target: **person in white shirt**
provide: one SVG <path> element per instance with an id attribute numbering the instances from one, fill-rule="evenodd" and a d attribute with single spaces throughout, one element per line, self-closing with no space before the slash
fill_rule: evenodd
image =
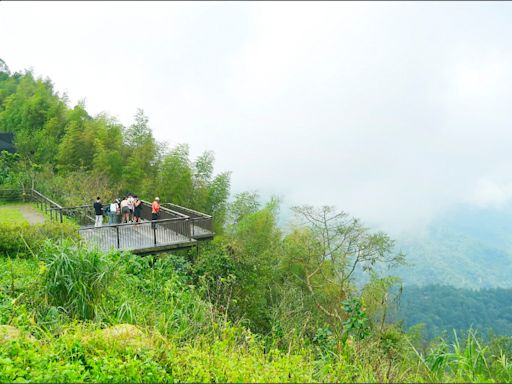
<path id="1" fill-rule="evenodd" d="M 129 214 L 129 219 L 131 223 L 133 220 L 134 204 L 135 200 L 132 194 L 129 194 L 128 197 L 127 201 L 128 207 L 130 211 Z"/>
<path id="2" fill-rule="evenodd" d="M 117 201 L 113 201 L 110 205 L 108 215 L 108 223 L 109 225 L 116 224 L 117 213 L 118 207 Z"/>
<path id="3" fill-rule="evenodd" d="M 128 201 L 126 196 L 121 202 L 120 205 L 122 217 L 122 223 L 127 223 L 129 219 L 129 216 L 130 212 L 128 206 Z"/>

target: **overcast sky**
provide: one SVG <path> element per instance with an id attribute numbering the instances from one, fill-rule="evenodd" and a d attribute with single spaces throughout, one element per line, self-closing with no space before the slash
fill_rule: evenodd
<path id="1" fill-rule="evenodd" d="M 298 204 L 333 205 L 391 232 L 426 224 L 434 215 L 460 203 L 497 206 L 508 203 L 512 196 L 512 4 L 508 2 L 238 2 L 0 2 L 0 56 L 14 72 L 32 67 L 36 75 L 50 78 L 59 92 L 66 92 L 72 104 L 85 98 L 88 111 L 94 115 L 104 110 L 129 126 L 138 107 L 145 110 L 157 140 L 189 144 L 194 157 L 205 150 L 215 151 L 217 172 L 232 170 L 232 191 L 255 190 L 266 196 L 274 193 L 283 197 L 285 205 Z"/>

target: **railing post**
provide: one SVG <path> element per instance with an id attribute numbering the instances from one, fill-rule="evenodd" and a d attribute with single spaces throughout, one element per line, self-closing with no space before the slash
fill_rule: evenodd
<path id="1" fill-rule="evenodd" d="M 62 208 L 59 209 L 60 217 L 60 223 L 63 223 L 63 215 Z"/>
<path id="2" fill-rule="evenodd" d="M 53 222 L 53 211 L 50 207 L 50 221 Z"/>
<path id="3" fill-rule="evenodd" d="M 186 233 L 188 234 L 188 238 L 190 242 L 192 236 L 191 235 L 191 221 L 188 219 L 187 218 L 184 222 L 186 230 Z"/>
<path id="4" fill-rule="evenodd" d="M 156 230 L 156 225 L 155 223 L 153 227 L 154 237 L 154 245 L 158 244 L 157 243 Z"/>
<path id="5" fill-rule="evenodd" d="M 120 241 L 119 230 L 119 226 L 116 226 L 116 230 L 117 242 L 117 248 L 120 249 Z"/>

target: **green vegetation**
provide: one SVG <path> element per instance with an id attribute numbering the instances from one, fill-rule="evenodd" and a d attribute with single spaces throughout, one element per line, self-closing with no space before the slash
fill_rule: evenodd
<path id="1" fill-rule="evenodd" d="M 393 251 L 396 243 L 384 233 L 371 231 L 355 218 L 332 207 L 294 206 L 295 222 L 288 233 L 278 227 L 279 200 L 271 199 L 263 204 L 256 193 L 240 193 L 229 202 L 229 172 L 213 175 L 214 154 L 206 152 L 192 162 L 186 144 L 170 149 L 153 138 L 146 115 L 138 110 L 133 124 L 126 128 L 104 113 L 91 118 L 82 102 L 71 108 L 65 98 L 56 94 L 49 80 L 35 79 L 30 72 L 10 74 L 5 65 L 0 72 L 0 131 L 14 132 L 18 155 L 0 154 L 0 183 L 3 189 L 36 187 L 65 205 L 86 204 L 97 194 L 107 200 L 130 190 L 149 200 L 156 194 L 165 200 L 214 214 L 216 238 L 196 251 L 142 257 L 114 251 L 107 253 L 85 247 L 80 241 L 76 226 L 69 223 L 36 225 L 21 223 L 0 223 L 0 381 L 103 382 L 151 381 L 246 382 L 375 382 L 503 382 L 512 380 L 512 338 L 498 336 L 485 341 L 474 331 L 465 332 L 463 338 L 425 340 L 419 326 L 404 328 L 401 322 L 390 322 L 400 280 L 377 272 L 402 265 L 405 255 Z"/>
<path id="2" fill-rule="evenodd" d="M 103 113 L 94 117 L 89 115 L 83 102 L 68 108 L 66 97 L 56 93 L 50 80 L 36 79 L 30 71 L 12 74 L 5 68 L 0 73 L 0 132 L 14 132 L 17 154 L 0 153 L 0 185 L 4 188 L 19 188 L 28 189 L 34 185 L 46 195 L 68 206 L 88 204 L 99 194 L 105 202 L 129 192 L 137 193 L 142 199 L 151 200 L 158 195 L 163 202 L 171 202 L 211 214 L 214 218 L 214 229 L 218 234 L 222 231 L 225 218 L 230 182 L 230 172 L 225 172 L 215 175 L 213 171 L 215 155 L 211 152 L 205 152 L 192 161 L 187 144 L 180 144 L 173 148 L 156 141 L 149 126 L 149 120 L 142 110 L 136 110 L 134 121 L 129 127 L 125 127 L 114 118 Z"/>
<path id="3" fill-rule="evenodd" d="M 472 328 L 478 330 L 484 336 L 489 333 L 504 336 L 512 336 L 512 289 L 493 289 L 471 290 L 446 286 L 430 285 L 425 287 L 410 286 L 404 287 L 400 300 L 400 305 L 397 312 L 393 316 L 394 320 L 403 319 L 406 328 L 417 324 L 424 324 L 424 338 L 432 339 L 441 334 L 446 334 L 450 339 L 453 328 L 460 332 Z"/>
<path id="4" fill-rule="evenodd" d="M 0 255 L 7 256 L 26 257 L 39 252 L 46 239 L 53 239 L 55 240 L 67 238 L 78 240 L 78 234 L 76 225 L 54 223 L 47 223 L 43 224 L 30 225 L 26 224 L 5 224 L 1 225 L 0 238 Z"/>
<path id="5" fill-rule="evenodd" d="M 37 255 L 25 259 L 5 257 L 0 258 L 0 325 L 0 345 L 0 381 L 95 381 L 194 381 L 236 382 L 247 381 L 274 382 L 336 381 L 381 382 L 479 382 L 484 381 L 507 382 L 512 378 L 512 367 L 509 361 L 512 351 L 512 338 L 497 338 L 486 344 L 472 331 L 462 340 L 457 338 L 451 343 L 441 339 L 426 344 L 414 329 L 405 334 L 399 327 L 376 322 L 373 312 L 375 303 L 383 298 L 374 296 L 380 284 L 376 280 L 362 295 L 345 301 L 343 307 L 344 323 L 336 325 L 342 330 L 340 337 L 327 322 L 320 327 L 308 327 L 311 314 L 300 311 L 291 314 L 285 302 L 271 310 L 278 315 L 282 306 L 292 325 L 302 323 L 302 329 L 288 327 L 284 321 L 270 320 L 270 332 L 254 332 L 240 319 L 233 318 L 234 312 L 223 306 L 212 295 L 212 280 L 205 279 L 204 264 L 192 264 L 187 256 L 168 255 L 142 258 L 126 253 L 102 253 L 84 248 L 67 240 L 60 242 L 46 240 Z M 227 304 L 236 305 L 237 299 L 234 294 Z"/>

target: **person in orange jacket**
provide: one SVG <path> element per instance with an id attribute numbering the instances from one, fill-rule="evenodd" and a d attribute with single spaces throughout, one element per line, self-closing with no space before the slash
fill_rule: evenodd
<path id="1" fill-rule="evenodd" d="M 159 197 L 155 197 L 155 198 L 152 204 L 152 221 L 158 220 L 160 212 L 160 201 Z M 152 227 L 155 228 L 155 223 L 152 223 Z"/>

